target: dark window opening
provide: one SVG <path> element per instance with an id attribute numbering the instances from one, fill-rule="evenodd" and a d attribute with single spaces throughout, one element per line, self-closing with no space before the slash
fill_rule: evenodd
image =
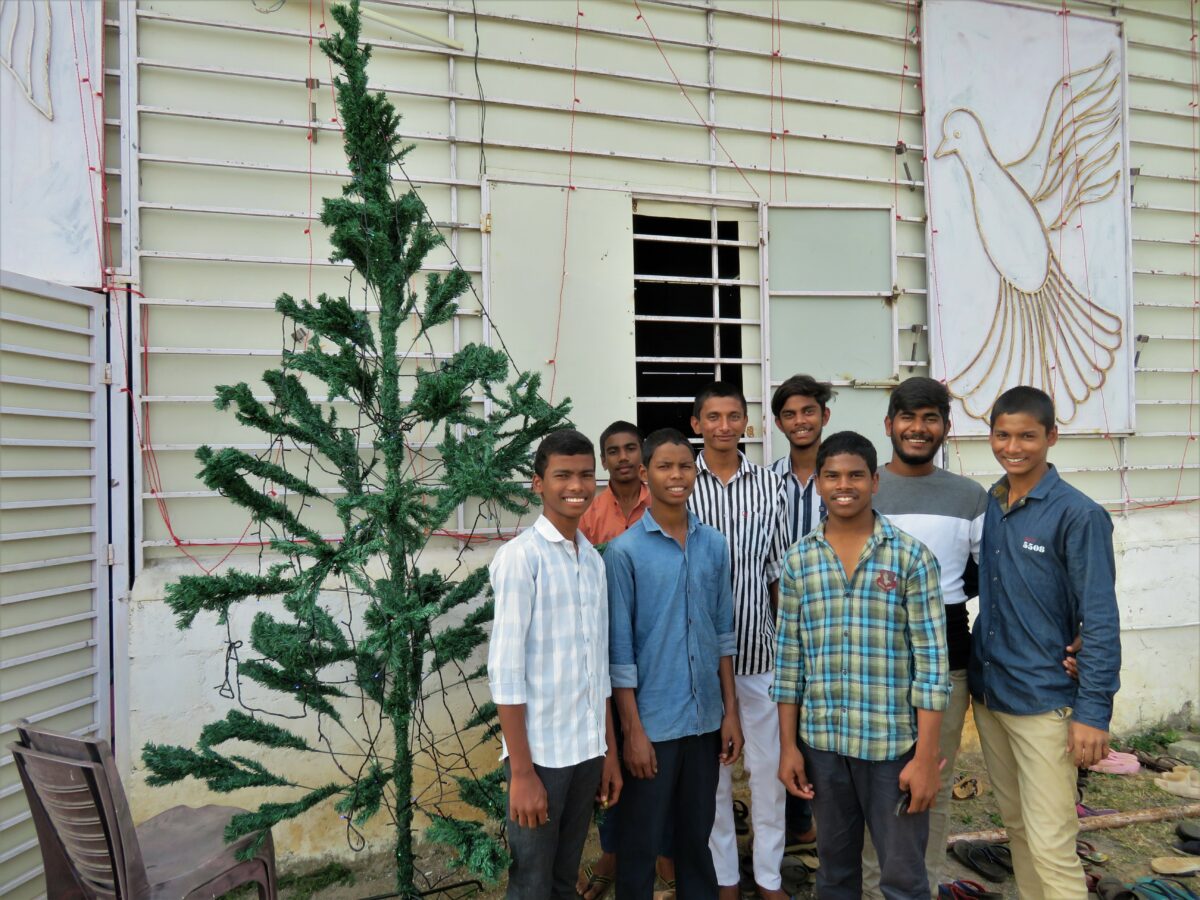
<path id="1" fill-rule="evenodd" d="M 705 385 L 717 379 L 742 387 L 742 364 L 722 360 L 742 358 L 741 326 L 682 319 L 741 318 L 740 286 L 733 285 L 688 284 L 644 280 L 643 275 L 672 278 L 739 279 L 739 247 L 717 247 L 715 268 L 711 243 L 679 243 L 651 240 L 647 236 L 666 236 L 709 240 L 713 237 L 711 222 L 703 220 L 634 215 L 635 329 L 637 404 L 637 423 L 645 435 L 661 427 L 673 427 L 692 437 L 690 423 L 692 400 Z M 716 222 L 716 238 L 723 240 L 738 240 L 738 222 Z"/>

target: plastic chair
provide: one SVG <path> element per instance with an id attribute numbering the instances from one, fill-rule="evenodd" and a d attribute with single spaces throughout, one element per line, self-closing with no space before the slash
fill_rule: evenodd
<path id="1" fill-rule="evenodd" d="M 277 899 L 274 851 L 270 833 L 254 858 L 242 863 L 235 856 L 256 837 L 250 834 L 229 845 L 224 842 L 224 829 L 232 817 L 244 810 L 223 806 L 174 807 L 134 828 L 116 766 L 106 742 L 43 731 L 22 723 L 17 726 L 21 742 L 9 745 L 28 798 L 42 851 L 48 891 L 50 897 L 114 900 L 178 900 L 216 897 L 242 884 L 256 883 L 260 900 Z"/>

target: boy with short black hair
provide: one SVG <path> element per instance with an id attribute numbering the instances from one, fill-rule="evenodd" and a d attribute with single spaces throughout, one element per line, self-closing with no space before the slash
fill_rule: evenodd
<path id="1" fill-rule="evenodd" d="M 599 492 L 580 522 L 580 528 L 594 546 L 605 544 L 622 533 L 639 520 L 650 504 L 650 496 L 640 474 L 642 467 L 642 439 L 638 426 L 623 420 L 618 420 L 609 425 L 601 434 L 599 444 L 601 465 L 609 475 L 608 486 Z"/>
<path id="2" fill-rule="evenodd" d="M 609 701 L 607 588 L 602 559 L 577 527 L 595 491 L 595 457 L 592 442 L 575 430 L 562 429 L 545 436 L 535 455 L 532 488 L 542 498 L 543 513 L 533 525 L 499 549 L 490 567 L 495 609 L 488 659 L 489 684 L 502 729 L 504 768 L 509 787 L 508 843 L 512 857 L 507 896 L 516 900 L 574 897 L 576 873 L 595 801 L 616 803 L 621 787 Z"/>
<path id="3" fill-rule="evenodd" d="M 769 466 L 771 470 L 783 478 L 788 487 L 789 511 L 789 546 L 813 529 L 824 515 L 824 509 L 814 482 L 816 454 L 821 442 L 824 427 L 828 424 L 831 412 L 828 406 L 833 394 L 831 385 L 806 374 L 796 374 L 785 380 L 773 394 L 771 404 L 775 425 L 788 441 L 788 451 Z"/>
<path id="4" fill-rule="evenodd" d="M 938 561 L 945 616 L 949 664 L 950 697 L 940 726 L 940 750 L 947 775 L 931 812 L 925 864 L 931 896 L 936 897 L 946 856 L 945 844 L 953 769 L 969 704 L 966 669 L 970 653 L 970 632 L 966 600 L 977 592 L 979 553 L 988 494 L 977 482 L 937 466 L 936 461 L 950 430 L 950 395 L 945 385 L 931 378 L 914 376 L 901 383 L 891 394 L 883 426 L 892 444 L 891 460 L 879 468 L 879 486 L 872 505 L 894 525 L 922 542 Z M 864 900 L 881 900 L 878 861 L 869 840 L 864 853 Z"/>
<path id="5" fill-rule="evenodd" d="M 714 817 L 719 764 L 731 765 L 741 752 L 742 736 L 736 711 L 732 660 L 735 648 L 729 552 L 723 535 L 700 522 L 686 507 L 696 479 L 695 455 L 685 437 L 673 428 L 653 432 L 644 444 L 642 471 L 653 499 L 651 509 L 630 529 L 612 541 L 605 553 L 610 609 L 610 666 L 614 697 L 624 733 L 623 763 L 628 777 L 624 783 L 617 875 L 617 900 L 651 900 L 657 859 L 666 822 L 672 825 L 679 896 L 715 900 L 718 884 L 708 843 Z"/>
<path id="6" fill-rule="evenodd" d="M 1075 803 L 1076 768 L 1086 768 L 1107 756 L 1113 697 L 1118 689 L 1121 653 L 1111 518 L 1102 507 L 1062 480 L 1047 456 L 1058 437 L 1053 400 L 1045 393 L 1030 386 L 1017 386 L 998 397 L 990 416 L 990 447 L 1006 474 L 991 489 L 985 520 L 980 568 L 980 612 L 973 629 L 969 681 L 982 749 L 1001 814 L 1009 835 L 1018 889 L 1029 900 L 1083 900 L 1088 895 L 1075 845 L 1078 827 Z M 1063 667 L 1062 648 L 1081 635 L 1077 683 Z"/>
<path id="7" fill-rule="evenodd" d="M 770 469 L 785 481 L 788 500 L 788 530 L 787 543 L 789 547 L 814 528 L 827 512 L 815 486 L 816 455 L 822 439 L 823 429 L 829 422 L 831 412 L 828 405 L 833 396 L 832 386 L 805 374 L 795 374 L 781 383 L 772 396 L 771 407 L 775 425 L 788 441 L 788 451 L 771 464 Z M 811 869 L 815 835 L 811 807 L 807 800 L 788 793 L 786 800 L 786 838 L 785 853 L 805 854 L 806 866 Z"/>
<path id="8" fill-rule="evenodd" d="M 859 900 L 862 890 L 861 858 L 865 823 L 879 854 L 882 893 L 891 900 L 928 900 L 929 888 L 924 865 L 929 809 L 939 789 L 938 731 L 948 692 L 944 622 L 937 560 L 919 541 L 899 530 L 871 508 L 878 481 L 872 442 L 854 432 L 840 432 L 824 440 L 817 454 L 818 487 L 829 511 L 826 520 L 789 550 L 781 579 L 776 667 L 772 695 L 778 704 L 780 743 L 779 777 L 791 794 L 812 799 L 819 827 L 817 891 L 822 900 Z"/>
<path id="9" fill-rule="evenodd" d="M 785 792 L 775 776 L 778 766 L 778 718 L 770 694 L 775 646 L 775 594 L 788 539 L 786 486 L 777 475 L 749 461 L 737 448 L 748 424 L 746 399 L 739 387 L 723 382 L 713 382 L 697 395 L 690 424 L 704 442 L 698 458 L 695 488 L 687 506 L 705 523 L 723 533 L 730 547 L 737 655 L 734 664 L 737 706 L 745 741 L 743 763 L 749 777 L 751 823 L 754 831 L 753 872 L 759 895 L 766 900 L 786 900 L 780 872 L 785 842 Z M 732 775 L 725 767 L 719 777 L 715 818 L 710 844 L 723 900 L 736 900 L 740 874 L 732 800 Z"/>

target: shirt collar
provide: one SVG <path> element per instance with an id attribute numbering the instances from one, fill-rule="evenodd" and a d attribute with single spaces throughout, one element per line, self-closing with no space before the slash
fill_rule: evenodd
<path id="1" fill-rule="evenodd" d="M 548 519 L 544 514 L 540 514 L 533 527 L 546 541 L 567 543 L 567 539 L 560 532 Z M 576 530 L 576 545 L 580 549 L 592 546 L 581 530 Z"/>
<path id="2" fill-rule="evenodd" d="M 896 529 L 887 518 L 873 508 L 874 521 L 874 528 L 871 536 L 868 540 L 868 544 L 873 547 L 885 540 L 894 540 L 897 535 Z M 810 534 L 824 543 L 828 544 L 825 534 L 828 518 L 823 518 Z"/>
<path id="3" fill-rule="evenodd" d="M 1022 503 L 1027 500 L 1033 499 L 1044 500 L 1062 479 L 1052 463 L 1048 463 L 1048 470 L 1033 488 L 1017 503 Z M 1004 475 L 992 486 L 990 493 L 1007 512 L 1009 507 L 1008 499 L 1009 493 L 1008 475 Z"/>
<path id="4" fill-rule="evenodd" d="M 790 459 L 790 455 L 785 455 L 773 463 L 770 468 L 774 472 L 782 477 L 791 478 L 799 484 L 803 490 L 806 490 L 815 483 L 815 469 L 806 482 L 801 482 L 792 469 Z"/>
<path id="5" fill-rule="evenodd" d="M 640 491 L 638 500 L 635 508 L 642 506 L 649 508 L 650 502 L 650 496 L 648 488 L 645 483 L 640 483 Z M 610 484 L 605 487 L 603 494 L 611 504 L 618 509 L 620 508 L 619 502 L 612 490 Z"/>
<path id="6" fill-rule="evenodd" d="M 645 513 L 640 521 L 648 532 L 657 532 L 673 540 L 662 528 L 653 515 L 653 507 L 647 509 Z M 697 515 L 689 509 L 687 512 L 688 525 L 687 532 L 689 536 L 698 528 L 701 523 Z"/>
<path id="7" fill-rule="evenodd" d="M 749 473 L 752 465 L 740 449 L 738 452 L 739 466 L 730 481 Z M 715 477 L 707 463 L 703 448 L 697 455 L 696 460 L 698 472 L 706 472 Z"/>

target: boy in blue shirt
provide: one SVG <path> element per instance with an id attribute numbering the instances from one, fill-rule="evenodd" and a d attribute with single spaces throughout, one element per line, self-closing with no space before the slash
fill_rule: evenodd
<path id="1" fill-rule="evenodd" d="M 736 651 L 728 544 L 720 532 L 703 524 L 686 507 L 697 477 L 694 454 L 685 436 L 673 429 L 661 429 L 648 436 L 643 446 L 643 474 L 651 495 L 651 508 L 630 529 L 610 543 L 605 554 L 609 598 L 610 666 L 613 694 L 624 732 L 623 763 L 628 776 L 621 797 L 622 815 L 617 882 L 617 900 L 651 900 L 660 838 L 669 816 L 673 822 L 678 894 L 691 900 L 716 900 L 718 886 L 708 842 L 715 815 L 715 797 L 720 763 L 731 765 L 739 756 L 743 741 L 736 711 L 732 659 Z"/>
<path id="2" fill-rule="evenodd" d="M 1113 698 L 1119 686 L 1120 639 L 1111 520 L 1105 509 L 1062 480 L 1046 457 L 1058 438 L 1053 400 L 1035 387 L 1017 386 L 998 397 L 990 416 L 990 445 L 1005 474 L 991 489 L 984 522 L 980 566 L 980 613 L 974 625 L 968 678 L 981 745 L 1000 812 L 1008 832 L 1020 896 L 1034 900 L 1085 900 L 1087 891 L 1075 844 L 1078 828 L 1075 801 L 1076 768 L 1086 768 L 1107 756 Z M 1078 635 L 1082 637 L 1076 682 L 1062 665 L 1062 649 Z"/>

